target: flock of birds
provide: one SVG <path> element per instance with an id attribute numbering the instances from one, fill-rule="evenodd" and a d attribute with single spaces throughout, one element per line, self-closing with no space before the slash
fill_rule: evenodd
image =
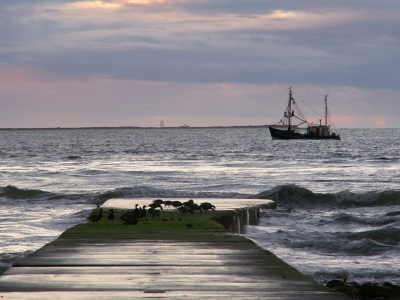
<path id="1" fill-rule="evenodd" d="M 136 225 L 140 219 L 147 219 L 148 214 L 152 218 L 158 217 L 159 219 L 161 216 L 161 212 L 163 209 L 162 204 L 165 207 L 174 207 L 183 214 L 190 213 L 193 215 L 195 211 L 211 210 L 215 211 L 215 206 L 208 202 L 201 203 L 200 205 L 197 204 L 191 199 L 185 202 L 177 201 L 171 201 L 167 200 L 157 199 L 152 203 L 148 205 L 144 205 L 140 208 L 138 204 L 135 205 L 135 209 L 129 210 L 118 218 L 117 220 L 126 225 Z M 98 213 L 94 213 L 86 219 L 92 222 L 97 223 L 103 218 L 103 210 L 104 209 L 100 208 Z M 107 219 L 109 221 L 114 221 L 116 217 L 114 211 L 114 209 L 110 209 Z"/>

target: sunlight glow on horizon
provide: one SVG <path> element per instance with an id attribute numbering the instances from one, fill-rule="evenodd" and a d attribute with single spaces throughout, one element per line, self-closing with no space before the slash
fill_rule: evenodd
<path id="1" fill-rule="evenodd" d="M 141 5 L 145 6 L 146 5 L 169 4 L 175 2 L 181 3 L 186 1 L 184 0 L 180 0 L 176 1 L 172 0 L 108 0 L 102 1 L 104 0 L 97 0 L 95 1 L 79 1 L 67 4 L 66 7 L 71 8 L 89 9 L 90 8 L 100 8 L 109 9 L 118 8 L 122 7 L 126 5 Z"/>
<path id="2" fill-rule="evenodd" d="M 19 101 L 26 96 L 28 105 L 36 103 L 53 103 L 55 97 L 62 102 L 60 106 L 80 107 L 87 104 L 91 107 L 107 107 L 108 100 L 118 94 L 121 107 L 128 111 L 143 110 L 142 123 L 147 125 L 152 124 L 151 120 L 159 118 L 160 112 L 154 112 L 158 117 L 147 115 L 148 111 L 157 110 L 164 106 L 163 111 L 172 107 L 179 107 L 182 111 L 181 115 L 163 115 L 163 120 L 174 125 L 179 125 L 179 120 L 190 119 L 191 126 L 204 126 L 204 122 L 211 122 L 213 126 L 226 125 L 260 125 L 271 124 L 272 117 L 276 114 L 286 91 L 285 85 L 268 85 L 227 82 L 215 83 L 194 83 L 136 80 L 116 79 L 105 73 L 101 73 L 79 78 L 57 77 L 45 73 L 41 69 L 12 65 L 0 67 L 0 91 L 9 93 L 19 90 L 15 97 L 8 99 L 12 102 Z M 364 127 L 378 127 L 393 126 L 394 120 L 379 113 L 364 115 L 343 112 L 339 103 L 351 99 L 355 90 L 330 87 L 338 97 L 332 116 L 335 126 L 341 128 L 357 126 Z M 215 116 L 199 117 L 192 115 L 193 111 L 201 112 L 208 107 L 212 107 L 216 111 L 225 111 L 221 115 Z M 322 87 L 314 86 L 302 86 L 303 89 L 318 90 Z M 247 108 L 238 113 L 235 109 L 243 105 Z M 306 116 L 308 121 L 318 122 L 317 118 Z M 261 119 L 259 113 L 265 109 L 269 116 L 262 114 Z M 122 115 L 121 120 L 129 124 L 127 117 Z M 118 125 L 117 120 L 109 123 L 108 125 Z M 373 95 L 373 90 L 365 92 Z M 95 123 L 87 123 L 83 125 L 95 125 Z M 67 122 L 60 125 L 65 127 Z M 221 120 L 220 124 L 214 120 Z M 163 102 L 157 103 L 162 98 Z M 228 124 L 230 119 L 233 124 Z"/>

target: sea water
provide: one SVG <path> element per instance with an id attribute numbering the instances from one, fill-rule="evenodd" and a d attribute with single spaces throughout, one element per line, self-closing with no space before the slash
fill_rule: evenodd
<path id="1" fill-rule="evenodd" d="M 350 281 L 364 282 L 368 281 L 400 283 L 400 167 L 400 129 L 340 129 L 342 140 L 297 140 L 288 141 L 272 140 L 267 128 L 216 128 L 210 129 L 188 128 L 177 129 L 156 128 L 152 129 L 69 129 L 35 130 L 0 130 L 0 270 L 4 271 L 16 261 L 53 240 L 66 229 L 85 220 L 95 206 L 111 198 L 153 197 L 206 198 L 264 198 L 276 201 L 279 208 L 262 212 L 259 226 L 248 226 L 244 235 L 275 254 L 304 273 L 325 284 L 330 279 L 348 276 Z"/>

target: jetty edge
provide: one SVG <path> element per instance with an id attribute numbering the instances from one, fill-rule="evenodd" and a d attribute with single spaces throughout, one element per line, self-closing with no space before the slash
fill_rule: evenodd
<path id="1" fill-rule="evenodd" d="M 334 292 L 293 268 L 270 252 L 261 248 L 248 239 L 238 234 L 243 231 L 244 225 L 256 225 L 258 217 L 262 210 L 276 208 L 275 202 L 268 200 L 246 199 L 224 199 L 226 205 L 215 203 L 217 207 L 215 211 L 209 210 L 192 214 L 183 214 L 173 209 L 164 209 L 160 217 L 140 220 L 137 225 L 123 225 L 117 221 L 107 221 L 108 210 L 113 208 L 117 218 L 135 204 L 144 205 L 149 204 L 153 199 L 111 199 L 102 205 L 104 217 L 99 221 L 80 224 L 68 229 L 56 239 L 14 265 L 0 276 L 0 299 L 132 299 L 137 298 L 202 299 L 206 298 L 219 299 L 350 299 L 346 295 Z M 198 200 L 213 201 L 210 199 L 194 199 Z"/>

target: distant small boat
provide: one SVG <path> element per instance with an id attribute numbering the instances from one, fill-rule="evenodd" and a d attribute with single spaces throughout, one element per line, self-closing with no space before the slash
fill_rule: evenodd
<path id="1" fill-rule="evenodd" d="M 319 119 L 320 124 L 308 123 L 299 109 L 292 94 L 292 89 L 290 86 L 289 91 L 289 98 L 287 107 L 281 120 L 278 125 L 270 125 L 269 128 L 272 139 L 321 139 L 325 140 L 329 139 L 338 140 L 342 137 L 334 131 L 331 132 L 331 127 L 328 123 L 328 117 L 330 118 L 327 101 L 328 95 L 325 96 L 325 119 L 324 125 L 321 124 L 323 119 Z M 300 127 L 306 123 L 307 127 Z"/>

